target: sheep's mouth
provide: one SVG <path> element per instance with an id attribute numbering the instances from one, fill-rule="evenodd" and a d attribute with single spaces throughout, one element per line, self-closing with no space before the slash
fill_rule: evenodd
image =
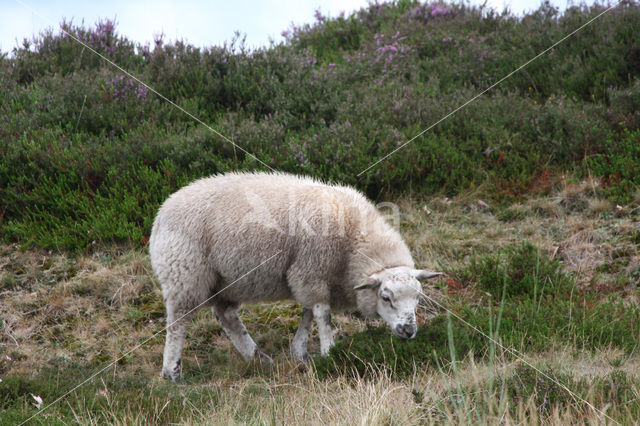
<path id="1" fill-rule="evenodd" d="M 405 324 L 401 325 L 397 325 L 393 330 L 394 335 L 403 339 L 409 340 L 415 337 L 417 333 L 417 326 L 414 324 Z"/>

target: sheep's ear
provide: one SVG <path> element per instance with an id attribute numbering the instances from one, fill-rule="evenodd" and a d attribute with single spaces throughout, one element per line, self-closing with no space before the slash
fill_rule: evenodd
<path id="1" fill-rule="evenodd" d="M 378 288 L 381 284 L 381 282 L 379 279 L 372 277 L 368 277 L 363 283 L 358 285 L 354 287 L 355 290 L 370 289 L 374 289 Z"/>
<path id="2" fill-rule="evenodd" d="M 442 273 L 440 272 L 435 272 L 424 270 L 417 270 L 413 271 L 413 273 L 414 277 L 419 281 L 423 281 L 434 277 L 442 275 Z"/>

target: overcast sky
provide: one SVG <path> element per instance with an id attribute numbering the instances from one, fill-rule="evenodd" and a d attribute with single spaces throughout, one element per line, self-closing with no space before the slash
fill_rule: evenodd
<path id="1" fill-rule="evenodd" d="M 167 41 L 180 38 L 197 46 L 219 45 L 233 37 L 234 30 L 246 35 L 247 45 L 253 47 L 268 45 L 270 38 L 277 42 L 282 40 L 280 33 L 293 23 L 297 25 L 314 22 L 314 11 L 319 9 L 322 14 L 335 17 L 342 11 L 348 13 L 365 6 L 370 2 L 365 0 L 188 0 L 173 1 L 169 0 L 118 0 L 102 2 L 57 0 L 0 0 L 0 51 L 8 52 L 25 38 L 48 27 L 57 28 L 63 17 L 87 25 L 92 25 L 100 18 L 116 19 L 118 33 L 138 42 L 151 42 L 154 35 L 163 32 Z M 515 12 L 535 9 L 541 2 L 536 0 L 488 0 L 487 4 L 501 11 L 506 4 Z M 567 0 L 552 0 L 552 3 L 564 10 Z M 480 4 L 483 0 L 469 0 L 475 4 Z"/>

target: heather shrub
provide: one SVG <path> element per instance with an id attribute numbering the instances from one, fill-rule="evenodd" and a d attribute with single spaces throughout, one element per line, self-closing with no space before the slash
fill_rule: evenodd
<path id="1" fill-rule="evenodd" d="M 543 416 L 549 416 L 553 408 L 570 405 L 574 401 L 573 396 L 566 391 L 560 384 L 564 385 L 569 389 L 576 389 L 577 382 L 570 375 L 564 374 L 559 374 L 548 367 L 542 370 L 538 371 L 524 364 L 518 366 L 511 376 L 501 380 L 497 385 L 504 388 L 510 399 L 514 402 L 513 411 L 516 411 L 518 403 L 523 404 L 533 395 L 535 407 L 539 414 Z"/>
<path id="2" fill-rule="evenodd" d="M 608 96 L 611 107 L 608 117 L 610 121 L 619 123 L 620 127 L 632 130 L 636 130 L 640 129 L 640 80 L 636 80 L 632 86 L 624 88 L 610 88 L 608 92 Z M 638 54 L 640 62 L 640 50 Z"/>
<path id="3" fill-rule="evenodd" d="M 12 78 L 21 84 L 28 84 L 43 76 L 53 73 L 65 75 L 81 70 L 86 71 L 94 71 L 105 67 L 104 60 L 92 53 L 73 38 L 77 38 L 94 50 L 128 70 L 133 71 L 139 70 L 138 66 L 144 63 L 144 59 L 148 54 L 148 48 L 140 46 L 141 54 L 136 55 L 136 45 L 125 37 L 116 33 L 116 22 L 106 19 L 97 22 L 94 28 L 86 28 L 82 25 L 75 25 L 70 21 L 63 21 L 60 25 L 61 31 L 56 34 L 51 30 L 46 30 L 31 40 L 25 39 L 21 47 L 14 49 L 14 53 Z"/>
<path id="4" fill-rule="evenodd" d="M 358 49 L 362 42 L 362 37 L 366 36 L 366 30 L 361 19 L 354 14 L 345 18 L 344 14 L 332 19 L 325 18 L 318 9 L 315 14 L 316 23 L 312 24 L 306 24 L 301 27 L 292 26 L 291 29 L 282 31 L 283 37 L 298 49 L 310 49 L 317 58 L 324 63 L 340 62 L 344 54 Z"/>
<path id="5" fill-rule="evenodd" d="M 104 20 L 91 27 L 62 22 L 63 32 L 46 31 L 0 58 L 0 121 L 0 217 L 3 239 L 80 250 L 88 249 L 93 241 L 138 243 L 148 237 L 150 218 L 164 196 L 189 181 L 205 175 L 233 170 L 266 169 L 253 156 L 275 169 L 353 184 L 374 200 L 409 191 L 416 193 L 453 195 L 473 187 L 483 187 L 485 197 L 499 203 L 549 191 L 548 177 L 553 174 L 595 175 L 602 178 L 605 195 L 624 204 L 637 186 L 637 92 L 638 50 L 640 9 L 636 3 L 627 1 L 452 116 L 440 122 L 443 117 L 589 19 L 604 10 L 602 5 L 572 7 L 562 14 L 548 4 L 521 18 L 475 6 L 400 1 L 373 4 L 348 16 L 324 17 L 318 11 L 315 23 L 286 30 L 284 42 L 250 51 L 238 35 L 221 46 L 200 49 L 183 42 L 167 43 L 159 36 L 153 46 L 137 45 L 116 32 L 115 22 Z M 70 33 L 236 143 L 221 139 L 140 83 L 117 70 L 71 38 Z M 96 225 L 106 217 L 117 218 L 118 227 Z M 403 145 L 399 151 L 362 174 L 370 165 Z M 439 123 L 408 144 L 403 144 L 435 123 Z M 119 213 L 114 206 L 128 206 Z"/>
<path id="6" fill-rule="evenodd" d="M 596 175 L 604 178 L 602 183 L 605 193 L 614 199 L 624 203 L 632 200 L 636 191 L 640 188 L 640 145 L 640 131 L 625 131 L 619 135 L 608 135 L 604 142 L 601 150 L 585 160 L 588 166 Z"/>
<path id="7" fill-rule="evenodd" d="M 562 269 L 560 262 L 556 259 L 550 259 L 531 243 L 527 241 L 523 241 L 520 246 L 508 246 L 499 255 L 485 256 L 480 258 L 473 256 L 468 265 L 455 273 L 457 280 L 465 285 L 476 285 L 484 291 L 489 292 L 497 301 L 502 297 L 509 298 L 522 296 L 529 297 L 543 297 L 545 291 L 549 293 L 563 292 L 572 287 L 571 278 Z"/>
<path id="8" fill-rule="evenodd" d="M 520 364 L 511 376 L 499 379 L 496 386 L 503 388 L 513 403 L 512 411 L 516 411 L 518 403 L 525 403 L 533 394 L 533 402 L 538 413 L 545 417 L 551 415 L 553 410 L 562 407 L 566 407 L 576 402 L 572 395 L 567 392 L 563 385 L 583 398 L 588 397 L 589 393 L 594 393 L 599 396 L 595 404 L 614 403 L 625 405 L 630 412 L 637 413 L 640 407 L 634 396 L 638 385 L 638 380 L 621 370 L 615 370 L 605 376 L 590 380 L 586 378 L 575 378 L 568 374 L 559 372 L 549 367 L 536 370 L 524 364 Z"/>

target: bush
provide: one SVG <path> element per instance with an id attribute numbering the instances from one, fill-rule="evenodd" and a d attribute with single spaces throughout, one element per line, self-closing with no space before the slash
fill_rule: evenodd
<path id="1" fill-rule="evenodd" d="M 190 180 L 214 173 L 265 168 L 252 155 L 279 171 L 303 173 L 356 186 L 373 199 L 404 192 L 454 194 L 482 185 L 488 198 L 501 202 L 550 190 L 545 179 L 555 173 L 602 176 L 607 196 L 625 203 L 637 182 L 637 83 L 628 77 L 637 74 L 640 6 L 630 1 L 620 5 L 589 26 L 360 176 L 364 170 L 604 9 L 601 5 L 572 7 L 562 15 L 548 4 L 521 18 L 472 6 L 398 1 L 371 5 L 351 15 L 328 18 L 318 15 L 315 24 L 288 30 L 284 42 L 250 52 L 238 36 L 222 46 L 200 49 L 182 42 L 168 44 L 158 37 L 153 46 L 137 45 L 116 32 L 115 23 L 107 20 L 90 27 L 62 22 L 63 32 L 46 31 L 0 59 L 0 121 L 0 220 L 3 240 L 25 242 L 49 248 L 88 250 L 93 242 L 139 244 L 148 236 L 151 217 L 165 196 Z M 236 143 L 238 148 L 215 135 L 137 81 L 123 74 L 66 35 L 73 35 Z"/>
<path id="2" fill-rule="evenodd" d="M 552 408 L 566 406 L 574 402 L 573 396 L 566 391 L 560 384 L 565 386 L 570 389 L 575 389 L 575 385 L 574 381 L 570 376 L 557 374 L 550 368 L 538 371 L 524 364 L 518 366 L 512 376 L 504 380 L 499 386 L 504 387 L 509 398 L 514 402 L 513 409 L 515 412 L 518 403 L 526 404 L 529 399 L 533 395 L 535 407 L 539 414 L 543 416 L 547 416 L 551 414 Z"/>
<path id="3" fill-rule="evenodd" d="M 635 193 L 640 187 L 640 152 L 640 131 L 625 131 L 619 137 L 609 136 L 606 140 L 600 153 L 596 153 L 590 158 L 586 159 L 586 164 L 593 170 L 594 174 L 603 178 L 602 184 L 606 195 L 621 203 L 627 203 L 633 200 Z"/>
<path id="4" fill-rule="evenodd" d="M 489 292 L 493 297 L 498 302 L 502 297 L 509 298 L 522 296 L 527 297 L 543 297 L 545 292 L 552 293 L 563 292 L 571 288 L 572 284 L 571 278 L 563 271 L 560 262 L 556 259 L 550 259 L 531 243 L 525 240 L 518 246 L 507 246 L 500 254 L 481 258 L 475 256 L 471 258 L 470 264 L 455 273 L 458 281 L 467 285 L 475 284 L 483 291 Z"/>

